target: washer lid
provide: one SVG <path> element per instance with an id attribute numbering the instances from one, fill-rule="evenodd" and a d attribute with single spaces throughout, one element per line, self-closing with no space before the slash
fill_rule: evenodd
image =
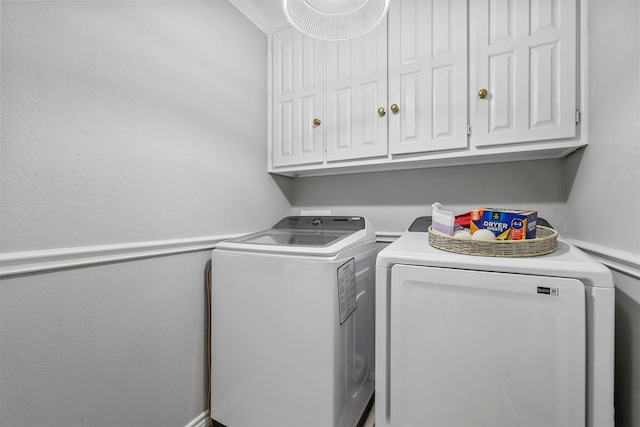
<path id="1" fill-rule="evenodd" d="M 396 264 L 437 267 L 470 270 L 572 278 L 580 280 L 589 286 L 613 288 L 613 281 L 611 273 L 606 267 L 560 237 L 558 239 L 558 246 L 556 252 L 546 255 L 533 257 L 511 258 L 475 256 L 448 252 L 430 246 L 428 242 L 428 233 L 420 232 L 407 232 L 381 251 L 378 255 L 376 263 L 377 267 L 390 268 Z"/>
<path id="2" fill-rule="evenodd" d="M 296 230 L 327 231 L 331 230 L 336 231 L 354 231 L 366 229 L 366 222 L 365 218 L 356 216 L 291 216 L 284 218 L 272 227 L 272 229 Z"/>
<path id="3" fill-rule="evenodd" d="M 222 242 L 216 245 L 217 249 L 279 253 L 330 256 L 342 250 L 364 243 L 375 243 L 375 237 L 374 232 L 364 217 L 331 216 L 295 216 L 284 218 L 276 224 L 272 228 Z"/>
<path id="4" fill-rule="evenodd" d="M 266 230 L 231 240 L 232 242 L 256 245 L 291 246 L 300 246 L 325 247 L 335 243 L 353 233 L 351 232 L 344 232 L 322 230 L 318 231 L 302 230 L 274 229 Z"/>

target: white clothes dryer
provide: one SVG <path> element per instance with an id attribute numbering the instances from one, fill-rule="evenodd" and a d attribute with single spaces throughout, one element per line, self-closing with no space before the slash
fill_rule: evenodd
<path id="1" fill-rule="evenodd" d="M 301 216 L 284 218 L 272 228 L 243 237 L 219 243 L 212 252 L 211 345 L 211 417 L 217 425 L 250 427 L 355 426 L 365 411 L 374 391 L 375 272 L 376 240 L 372 225 L 363 217 L 317 217 Z"/>
<path id="2" fill-rule="evenodd" d="M 614 289 L 610 270 L 560 238 L 555 253 L 538 257 L 508 258 L 473 256 L 447 252 L 431 247 L 428 242 L 428 217 L 417 219 L 407 232 L 379 253 L 376 266 L 376 427 L 425 426 L 613 426 L 614 308 Z"/>

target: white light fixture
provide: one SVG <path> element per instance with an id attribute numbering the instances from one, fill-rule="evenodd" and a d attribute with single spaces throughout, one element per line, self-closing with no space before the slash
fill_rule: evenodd
<path id="1" fill-rule="evenodd" d="M 324 40 L 345 40 L 360 36 L 370 31 L 383 21 L 389 7 L 390 0 L 282 0 L 282 8 L 287 19 L 294 28 L 311 37 Z"/>

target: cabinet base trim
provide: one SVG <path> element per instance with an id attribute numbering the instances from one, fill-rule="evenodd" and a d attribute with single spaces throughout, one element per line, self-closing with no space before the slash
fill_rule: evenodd
<path id="1" fill-rule="evenodd" d="M 271 166 L 268 171 L 273 174 L 291 177 L 305 177 L 400 170 L 455 166 L 533 160 L 538 160 L 562 158 L 587 145 L 576 141 L 565 143 L 543 148 L 539 146 L 533 147 L 519 146 L 507 151 L 502 148 L 487 148 L 443 153 L 410 155 L 397 155 L 382 159 L 372 159 L 335 163 L 327 163 L 322 165 L 286 167 L 279 168 Z"/>

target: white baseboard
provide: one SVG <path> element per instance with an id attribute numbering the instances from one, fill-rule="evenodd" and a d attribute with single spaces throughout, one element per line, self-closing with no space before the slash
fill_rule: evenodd
<path id="1" fill-rule="evenodd" d="M 17 252 L 0 254 L 0 277 L 23 274 L 108 263 L 128 261 L 137 259 L 178 254 L 183 253 L 210 250 L 220 241 L 240 236 L 239 234 L 192 238 L 145 242 L 141 242 L 107 245 L 102 245 L 34 251 Z"/>
<path id="2" fill-rule="evenodd" d="M 209 411 L 206 411 L 202 413 L 188 424 L 184 427 L 207 427 L 211 424 L 210 423 Z"/>

